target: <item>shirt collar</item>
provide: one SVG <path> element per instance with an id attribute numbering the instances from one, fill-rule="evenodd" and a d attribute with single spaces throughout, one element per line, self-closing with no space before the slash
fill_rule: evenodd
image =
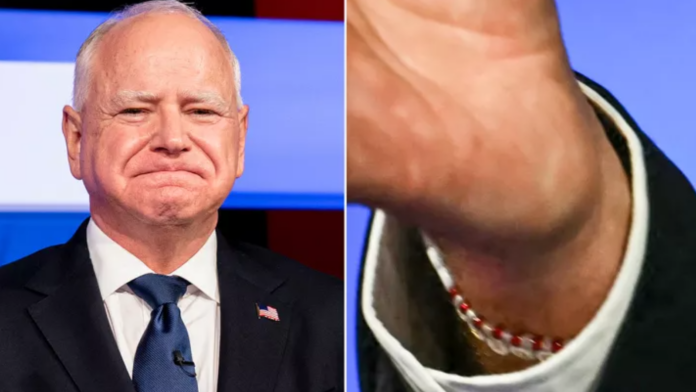
<path id="1" fill-rule="evenodd" d="M 205 295 L 219 304 L 219 295 L 217 271 L 217 237 L 215 232 L 213 232 L 201 249 L 190 259 L 171 274 L 186 279 L 193 286 L 201 291 Z"/>
<path id="2" fill-rule="evenodd" d="M 87 242 L 90 255 L 102 298 L 104 300 L 132 280 L 140 276 L 154 272 L 140 260 L 106 235 L 91 218 L 87 227 Z M 217 234 L 213 232 L 201 249 L 190 259 L 170 275 L 175 275 L 185 279 L 195 288 L 211 299 L 219 303 L 219 294 L 217 276 Z M 191 292 L 190 288 L 187 293 Z"/>

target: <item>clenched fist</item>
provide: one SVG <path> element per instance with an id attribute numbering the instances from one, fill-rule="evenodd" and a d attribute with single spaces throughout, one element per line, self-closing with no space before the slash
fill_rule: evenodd
<path id="1" fill-rule="evenodd" d="M 585 326 L 605 299 L 620 266 L 630 219 L 630 192 L 626 175 L 594 112 L 576 82 L 563 45 L 553 0 L 348 0 L 347 29 L 347 145 L 348 198 L 380 209 L 429 233 L 439 246 L 458 288 L 477 311 L 493 323 L 504 324 L 513 330 L 571 339 Z M 504 372 L 529 366 L 504 359 L 482 364 L 492 372 Z"/>
<path id="2" fill-rule="evenodd" d="M 601 201 L 603 174 L 609 164 L 619 167 L 596 118 L 577 85 L 563 46 L 555 6 L 552 0 L 349 0 L 347 33 L 348 161 L 348 198 L 381 208 L 430 231 L 471 247 L 505 243 L 561 241 L 563 237 L 573 236 Z"/>

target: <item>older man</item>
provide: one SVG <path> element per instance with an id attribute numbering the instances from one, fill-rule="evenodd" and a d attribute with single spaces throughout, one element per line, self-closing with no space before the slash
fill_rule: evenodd
<path id="1" fill-rule="evenodd" d="M 343 389 L 343 284 L 261 248 L 228 242 L 216 233 L 217 211 L 243 171 L 248 109 L 241 100 L 239 64 L 221 32 L 195 10 L 178 2 L 165 0 L 136 4 L 100 25 L 87 39 L 77 55 L 73 105 L 63 109 L 63 129 L 72 176 L 83 181 L 90 197 L 90 217 L 67 244 L 48 248 L 0 269 L 0 391 L 154 392 L 159 391 L 326 391 Z"/>
<path id="2" fill-rule="evenodd" d="M 562 40 L 554 0 L 371 1 L 351 0 L 348 6 L 348 197 L 377 207 L 371 229 L 362 278 L 359 358 L 363 391 L 517 392 L 524 391 L 696 391 L 696 347 L 694 341 L 696 298 L 696 194 L 687 180 L 638 127 L 618 102 L 604 89 L 571 71 Z"/>

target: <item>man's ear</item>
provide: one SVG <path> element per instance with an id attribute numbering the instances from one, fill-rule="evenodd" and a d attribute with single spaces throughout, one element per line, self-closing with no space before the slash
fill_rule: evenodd
<path id="1" fill-rule="evenodd" d="M 82 135 L 82 122 L 80 114 L 70 106 L 66 105 L 63 109 L 62 129 L 67 149 L 68 157 L 71 173 L 73 177 L 79 180 L 82 180 L 82 175 L 80 163 L 80 151 Z"/>
<path id="2" fill-rule="evenodd" d="M 249 109 L 248 105 L 244 105 L 238 112 L 239 131 L 238 142 L 238 152 L 237 171 L 236 175 L 238 179 L 244 173 L 245 148 L 245 144 L 248 126 L 248 119 Z"/>

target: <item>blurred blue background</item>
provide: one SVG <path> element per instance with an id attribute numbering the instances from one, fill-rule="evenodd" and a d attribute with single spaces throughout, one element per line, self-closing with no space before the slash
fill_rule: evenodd
<path id="1" fill-rule="evenodd" d="M 696 89 L 696 22 L 696 1 L 686 0 L 640 1 L 620 0 L 557 0 L 564 36 L 573 67 L 610 90 L 628 110 L 640 126 L 692 181 L 696 180 L 696 120 L 692 117 L 696 100 L 691 95 Z M 347 210 L 347 263 L 348 377 L 349 391 L 358 392 L 355 348 L 355 317 L 358 307 L 356 302 L 359 279 L 359 268 L 369 216 L 367 209 L 359 206 L 349 206 Z"/>

